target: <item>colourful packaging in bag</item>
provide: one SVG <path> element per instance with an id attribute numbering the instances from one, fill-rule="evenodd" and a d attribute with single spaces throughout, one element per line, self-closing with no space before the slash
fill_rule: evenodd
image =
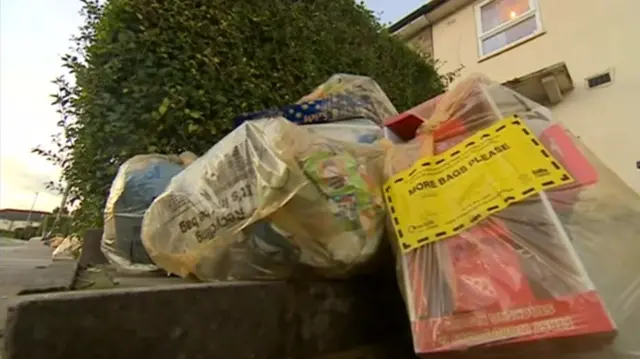
<path id="1" fill-rule="evenodd" d="M 280 109 L 274 109 L 239 115 L 234 121 L 236 126 L 248 121 L 271 117 L 282 117 L 298 125 L 304 125 L 317 134 L 336 140 L 354 143 L 364 143 L 371 144 L 383 137 L 381 125 L 382 118 L 369 97 L 363 95 L 359 96 L 344 94 L 335 94 L 325 98 L 317 99 L 297 104 L 288 105 Z"/>
<path id="2" fill-rule="evenodd" d="M 369 119 L 377 123 L 381 121 L 377 116 L 371 100 L 365 96 L 358 97 L 345 94 L 338 94 L 324 98 L 301 103 L 288 105 L 278 109 L 274 109 L 239 115 L 234 120 L 234 124 L 238 126 L 246 121 L 270 117 L 281 116 L 292 122 L 300 125 L 324 123 L 362 118 Z"/>
<path id="3" fill-rule="evenodd" d="M 481 225 L 474 227 L 461 235 L 451 238 L 444 243 L 449 261 L 442 264 L 451 266 L 447 270 L 454 299 L 454 307 L 456 311 L 461 312 L 480 310 L 491 308 L 499 309 L 517 303 L 527 304 L 533 296 L 522 272 L 518 254 L 513 249 L 507 229 L 497 221 L 494 225 Z"/>
<path id="4" fill-rule="evenodd" d="M 336 219 L 341 222 L 346 231 L 362 231 L 361 235 L 366 238 L 376 220 L 383 213 L 382 199 L 371 194 L 376 193 L 376 182 L 367 172 L 363 165 L 359 163 L 353 156 L 347 153 L 336 154 L 331 152 L 323 152 L 319 151 L 304 160 L 303 168 L 305 172 L 325 195 L 332 204 L 333 213 Z"/>
<path id="5" fill-rule="evenodd" d="M 564 128 L 560 125 L 554 124 L 543 131 L 540 136 L 540 140 L 555 158 L 557 158 L 576 181 L 562 187 L 562 191 L 555 191 L 549 194 L 551 201 L 556 209 L 563 212 L 570 211 L 573 204 L 577 202 L 581 191 L 585 188 L 598 182 L 598 173 L 585 156 L 576 146 Z"/>

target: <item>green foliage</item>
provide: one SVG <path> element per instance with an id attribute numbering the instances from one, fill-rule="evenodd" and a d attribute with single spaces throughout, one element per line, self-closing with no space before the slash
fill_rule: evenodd
<path id="1" fill-rule="evenodd" d="M 45 217 L 42 223 L 39 228 L 40 230 L 39 235 L 43 236 L 49 233 L 54 235 L 58 235 L 66 236 L 71 234 L 72 226 L 72 218 L 66 209 L 62 209 L 62 212 L 57 222 L 56 219 L 58 212 L 60 212 L 60 208 L 56 207 L 52 212 L 52 214 Z"/>
<path id="2" fill-rule="evenodd" d="M 27 227 L 25 227 L 17 228 L 12 231 L 12 235 L 7 236 L 10 238 L 12 238 L 24 240 L 28 240 L 38 234 L 39 227 L 31 226 Z"/>
<path id="3" fill-rule="evenodd" d="M 9 238 L 15 238 L 15 232 L 12 230 L 8 230 L 0 229 L 0 246 L 2 246 L 3 242 L 4 239 Z"/>
<path id="4" fill-rule="evenodd" d="M 337 72 L 372 76 L 382 87 L 400 111 L 444 91 L 443 79 L 437 74 L 433 61 L 426 61 L 403 44 L 389 36 L 369 10 L 351 0 L 269 0 L 259 1 L 237 0 L 112 0 L 104 4 L 96 0 L 82 0 L 85 23 L 74 40 L 74 53 L 63 56 L 63 65 L 75 80 L 69 83 L 64 76 L 54 80 L 60 90 L 53 97 L 62 117 L 58 124 L 62 132 L 54 138 L 54 151 L 39 148 L 34 150 L 63 168 L 63 180 L 70 184 L 72 201 L 80 202 L 74 220 L 83 227 L 101 225 L 104 202 L 118 165 L 135 154 L 152 152 L 173 153 L 190 150 L 201 154 L 232 129 L 231 119 L 239 113 L 254 111 L 294 102 Z"/>

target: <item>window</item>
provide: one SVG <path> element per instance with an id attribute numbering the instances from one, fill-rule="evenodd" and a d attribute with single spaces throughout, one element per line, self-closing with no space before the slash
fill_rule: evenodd
<path id="1" fill-rule="evenodd" d="M 480 56 L 485 56 L 495 52 L 508 46 L 531 37 L 541 32 L 542 28 L 537 0 L 488 0 L 479 4 L 476 9 Z"/>

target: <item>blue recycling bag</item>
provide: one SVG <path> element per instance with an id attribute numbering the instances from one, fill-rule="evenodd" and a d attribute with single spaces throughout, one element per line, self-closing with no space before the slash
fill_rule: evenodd
<path id="1" fill-rule="evenodd" d="M 141 238 L 141 231 L 142 223 L 145 212 L 153 202 L 166 188 L 173 177 L 182 171 L 183 167 L 178 163 L 167 156 L 155 155 L 141 155 L 131 158 L 121 166 L 113 182 L 105 210 L 105 225 L 102 243 L 102 250 L 110 262 L 121 267 L 131 269 L 154 270 L 155 266 L 144 248 Z"/>

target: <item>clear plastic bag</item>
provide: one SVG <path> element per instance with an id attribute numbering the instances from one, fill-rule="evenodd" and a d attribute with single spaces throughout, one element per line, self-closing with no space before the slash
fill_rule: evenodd
<path id="1" fill-rule="evenodd" d="M 367 77 L 343 74 L 333 76 L 327 81 L 297 103 L 278 108 L 239 115 L 233 120 L 237 127 L 246 121 L 271 117 L 283 117 L 292 122 L 304 126 L 316 133 L 335 140 L 356 143 L 373 143 L 383 138 L 382 125 L 384 120 L 389 117 L 398 114 L 386 95 L 374 80 Z"/>
<path id="2" fill-rule="evenodd" d="M 312 132 L 325 137 L 335 140 L 353 143 L 358 143 L 373 144 L 384 138 L 383 129 L 372 121 L 367 119 L 353 119 L 355 120 L 318 124 L 313 124 L 304 126 Z"/>
<path id="3" fill-rule="evenodd" d="M 101 249 L 110 262 L 121 269 L 137 271 L 151 271 L 157 269 L 144 248 L 141 238 L 141 227 L 144 214 L 155 198 L 161 194 L 174 176 L 181 172 L 183 168 L 195 160 L 196 156 L 188 151 L 179 156 L 173 155 L 148 154 L 134 156 L 121 165 L 111 187 L 104 214 L 104 231 L 101 243 Z"/>
<path id="4" fill-rule="evenodd" d="M 82 239 L 74 235 L 65 238 L 57 245 L 52 254 L 52 259 L 55 260 L 71 259 L 75 259 L 79 258 L 81 253 L 82 247 Z"/>
<path id="5" fill-rule="evenodd" d="M 331 113 L 338 115 L 344 119 L 348 116 L 355 118 L 363 118 L 371 120 L 377 124 L 382 125 L 386 119 L 397 114 L 394 106 L 379 85 L 371 78 L 363 76 L 344 74 L 335 74 L 311 93 L 301 99 L 298 104 L 302 105 L 314 103 L 317 104 L 324 104 L 324 109 Z M 346 111 L 342 115 L 341 111 Z"/>
<path id="6" fill-rule="evenodd" d="M 476 358 L 522 358 L 526 357 L 615 359 L 640 357 L 637 334 L 640 324 L 640 270 L 637 259 L 640 254 L 640 197 L 575 140 L 569 132 L 551 118 L 551 111 L 498 84 L 479 76 L 471 76 L 451 91 L 387 122 L 396 142 L 413 138 L 409 142 L 390 146 L 385 163 L 385 176 L 393 181 L 401 172 L 406 180 L 412 180 L 406 170 L 433 160 L 456 156 L 473 156 L 466 165 L 491 160 L 471 152 L 475 148 L 491 141 L 493 137 L 483 137 L 489 130 L 498 132 L 506 119 L 514 119 L 547 159 L 567 172 L 572 179 L 544 190 L 530 192 L 523 199 L 502 208 L 475 223 L 472 217 L 461 231 L 408 251 L 402 249 L 398 225 L 389 224 L 397 255 L 398 273 L 412 324 L 415 351 L 420 354 L 443 352 Z M 434 202 L 436 197 L 422 197 L 426 209 L 414 207 L 413 211 L 428 211 L 427 204 L 438 205 L 435 210 L 455 212 L 460 202 L 471 198 L 494 198 L 509 200 L 510 193 L 504 187 L 491 182 L 501 180 L 488 174 L 478 178 L 487 197 L 469 192 L 471 187 L 462 188 L 448 203 Z M 388 205 L 392 221 L 398 216 L 393 214 L 403 203 L 395 197 Z M 497 162 L 507 174 L 516 163 Z M 535 170 L 524 180 L 549 174 L 541 170 Z M 441 185 L 424 180 L 420 188 Z"/>
<path id="7" fill-rule="evenodd" d="M 378 250 L 384 226 L 384 205 L 380 190 L 384 152 L 380 146 L 350 143 L 333 140 L 316 134 L 282 117 L 273 117 L 244 122 L 190 166 L 174 178 L 166 191 L 155 200 L 145 215 L 142 232 L 144 245 L 154 262 L 169 272 L 185 277 L 194 276 L 202 280 L 258 279 L 263 278 L 289 278 L 300 268 L 327 275 L 342 275 L 368 262 Z"/>
<path id="8" fill-rule="evenodd" d="M 344 74 L 338 74 L 333 76 L 317 88 L 310 94 L 302 98 L 294 108 L 307 105 L 325 102 L 327 106 L 320 108 L 320 112 L 332 113 L 337 121 L 321 123 L 314 121 L 303 122 L 312 132 L 336 140 L 355 143 L 374 143 L 384 138 L 382 123 L 387 118 L 398 114 L 386 95 L 374 80 L 367 77 Z M 352 99 L 357 99 L 354 106 Z M 322 117 L 331 118 L 331 116 L 319 116 Z M 345 107 L 351 109 L 345 111 Z"/>

